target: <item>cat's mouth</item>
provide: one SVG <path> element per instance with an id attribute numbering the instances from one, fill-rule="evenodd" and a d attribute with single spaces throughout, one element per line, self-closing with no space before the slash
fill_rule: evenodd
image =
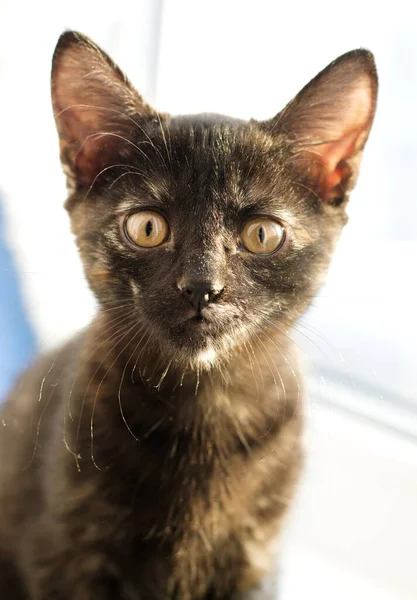
<path id="1" fill-rule="evenodd" d="M 219 324 L 219 314 L 207 307 L 202 307 L 204 308 L 196 310 L 191 308 L 178 320 L 177 325 L 203 331 L 207 331 L 211 329 L 215 329 Z"/>
<path id="2" fill-rule="evenodd" d="M 194 349 L 204 347 L 208 341 L 212 340 L 221 335 L 222 330 L 221 319 L 217 318 L 209 313 L 205 308 L 202 312 L 191 311 L 186 314 L 176 324 L 170 328 L 171 338 L 175 340 L 177 344 L 183 348 Z"/>
<path id="3" fill-rule="evenodd" d="M 242 318 L 240 311 L 235 306 L 222 304 L 206 307 L 199 311 L 191 308 L 177 315 L 176 319 L 168 325 L 167 337 L 176 359 L 194 360 L 203 353 L 216 351 L 216 355 L 229 347 L 233 339 L 233 333 L 236 329 L 238 320 Z"/>

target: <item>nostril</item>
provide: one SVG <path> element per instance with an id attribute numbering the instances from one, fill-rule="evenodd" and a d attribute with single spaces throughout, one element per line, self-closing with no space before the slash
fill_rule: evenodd
<path id="1" fill-rule="evenodd" d="M 193 294 L 194 293 L 192 289 L 188 288 L 185 291 L 186 295 L 191 297 Z"/>
<path id="2" fill-rule="evenodd" d="M 220 288 L 218 288 L 212 289 L 210 293 L 212 298 L 215 299 L 217 299 L 224 291 L 224 287 Z"/>

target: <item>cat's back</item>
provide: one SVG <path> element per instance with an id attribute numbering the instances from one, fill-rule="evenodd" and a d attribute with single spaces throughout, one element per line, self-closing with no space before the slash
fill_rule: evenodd
<path id="1" fill-rule="evenodd" d="M 47 353 L 42 355 L 20 376 L 1 409 L 0 416 L 0 447 L 11 444 L 20 446 L 23 440 L 29 437 L 33 440 L 33 435 L 41 434 L 44 429 L 40 427 L 39 418 L 46 419 L 53 412 L 58 402 L 59 391 L 70 375 L 84 337 L 83 335 L 77 335 L 60 347 L 54 349 Z M 0 456 L 0 468 L 4 461 Z"/>
<path id="2" fill-rule="evenodd" d="M 67 380 L 72 370 L 71 365 L 82 341 L 82 336 L 76 336 L 61 347 L 41 356 L 18 380 L 0 412 L 0 549 L 6 538 L 11 544 L 12 540 L 8 532 L 14 532 L 14 537 L 26 518 L 36 513 L 41 502 L 40 483 L 40 476 L 45 448 L 53 429 L 51 424 L 62 402 L 63 390 L 67 384 Z"/>

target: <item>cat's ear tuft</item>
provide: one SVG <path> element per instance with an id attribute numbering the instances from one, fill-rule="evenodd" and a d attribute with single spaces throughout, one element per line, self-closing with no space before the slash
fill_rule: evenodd
<path id="1" fill-rule="evenodd" d="M 67 30 L 59 39 L 53 57 L 51 82 L 53 111 L 60 139 L 61 158 L 72 185 L 83 187 L 90 184 L 101 170 L 132 147 L 132 137 L 138 130 L 137 121 L 143 118 L 155 117 L 157 113 L 145 103 L 121 71 L 113 62 L 108 55 L 84 35 Z"/>
<path id="2" fill-rule="evenodd" d="M 291 162 L 301 175 L 305 175 L 308 183 L 324 203 L 340 204 L 354 186 L 359 170 L 362 152 L 370 131 L 374 116 L 376 105 L 378 82 L 373 56 L 369 51 L 360 49 L 352 51 L 338 58 L 314 78 L 273 120 L 263 124 L 270 131 L 284 135 L 290 144 Z"/>

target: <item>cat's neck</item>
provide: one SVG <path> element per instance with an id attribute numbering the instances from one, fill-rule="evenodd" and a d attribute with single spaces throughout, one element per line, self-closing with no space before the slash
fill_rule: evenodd
<path id="1" fill-rule="evenodd" d="M 80 342 L 82 347 L 75 370 L 77 374 L 76 380 L 70 380 L 63 408 L 65 415 L 70 408 L 70 419 L 66 418 L 67 442 L 73 450 L 74 456 L 82 458 L 94 471 L 109 466 L 135 474 L 140 454 L 147 451 L 152 460 L 165 460 L 165 454 L 174 452 L 176 457 L 192 455 L 202 465 L 220 456 L 224 460 L 267 448 L 286 430 L 299 431 L 300 419 L 301 385 L 290 340 L 284 336 L 274 338 L 271 332 L 262 338 L 236 350 L 228 362 L 203 369 L 185 368 L 160 358 L 154 345 L 145 344 L 146 352 L 138 353 L 134 341 L 110 336 L 101 319 L 94 321 Z M 83 468 L 76 457 L 78 470 Z"/>
<path id="2" fill-rule="evenodd" d="M 236 432 L 245 440 L 256 440 L 289 419 L 299 410 L 301 387 L 292 345 L 286 334 L 269 331 L 255 340 L 237 347 L 227 361 L 193 368 L 162 357 L 154 346 L 143 336 L 143 346 L 138 346 L 139 334 L 136 339 L 108 335 L 108 327 L 103 327 L 103 319 L 99 318 L 93 323 L 84 342 L 84 351 L 80 368 L 83 372 L 82 382 L 85 390 L 84 415 L 94 412 L 94 423 L 105 428 L 118 422 L 121 428 L 129 428 L 138 439 L 162 423 L 176 430 L 204 430 L 211 436 L 219 428 Z"/>

